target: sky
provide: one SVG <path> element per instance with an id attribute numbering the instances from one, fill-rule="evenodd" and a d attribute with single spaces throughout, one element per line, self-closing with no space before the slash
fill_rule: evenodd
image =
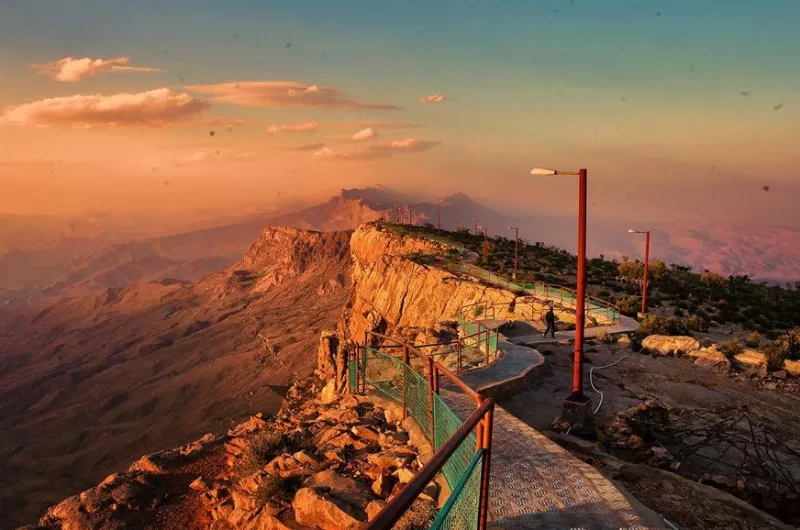
<path id="1" fill-rule="evenodd" d="M 564 177 L 530 177 L 532 166 L 590 169 L 590 210 L 598 216 L 670 219 L 753 220 L 800 228 L 800 211 L 793 206 L 800 197 L 800 81 L 800 4 L 794 0 L 665 1 L 617 0 L 433 1 L 346 1 L 70 0 L 3 0 L 0 9 L 0 214 L 76 213 L 87 209 L 142 213 L 271 208 L 298 198 L 322 198 L 344 187 L 380 184 L 434 196 L 458 192 L 516 211 L 573 212 L 576 184 Z"/>

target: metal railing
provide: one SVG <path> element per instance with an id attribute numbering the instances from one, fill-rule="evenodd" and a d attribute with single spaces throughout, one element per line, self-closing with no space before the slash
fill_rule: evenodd
<path id="1" fill-rule="evenodd" d="M 544 282 L 516 282 L 505 276 L 487 271 L 475 265 L 463 263 L 448 263 L 447 268 L 452 271 L 468 274 L 489 283 L 512 291 L 525 293 L 529 295 L 545 297 L 558 302 L 562 305 L 577 307 L 577 294 L 575 290 L 566 287 Z M 613 324 L 619 323 L 619 310 L 609 302 L 595 297 L 587 296 L 585 308 L 587 316 L 592 316 L 598 319 L 603 319 Z"/>
<path id="2" fill-rule="evenodd" d="M 364 393 L 368 385 L 402 405 L 402 418 L 413 417 L 436 451 L 433 457 L 397 495 L 366 525 L 369 530 L 382 530 L 391 528 L 405 513 L 431 480 L 441 471 L 450 488 L 451 494 L 433 522 L 431 529 L 485 529 L 488 516 L 488 495 L 494 402 L 490 399 L 485 399 L 466 385 L 449 370 L 414 346 L 379 333 L 366 332 L 363 346 L 351 353 L 349 379 L 352 391 Z M 475 402 L 476 408 L 463 422 L 439 395 L 439 382 L 443 376 Z M 373 346 L 387 341 L 393 343 L 389 348 Z M 384 350 L 401 350 L 401 357 Z"/>

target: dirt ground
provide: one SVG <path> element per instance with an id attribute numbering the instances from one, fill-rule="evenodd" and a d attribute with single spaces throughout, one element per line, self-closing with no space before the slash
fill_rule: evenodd
<path id="1" fill-rule="evenodd" d="M 687 358 L 658 358 L 633 353 L 629 350 L 603 344 L 586 344 L 586 393 L 591 397 L 593 410 L 600 406 L 594 418 L 595 426 L 601 428 L 612 420 L 618 412 L 640 404 L 650 395 L 668 406 L 683 409 L 710 409 L 746 405 L 751 416 L 789 439 L 796 439 L 796 425 L 800 424 L 800 399 L 794 396 L 759 390 L 744 381 L 734 380 L 730 376 L 696 366 Z M 695 489 L 674 485 L 664 488 L 662 478 L 628 480 L 618 477 L 645 505 L 664 515 L 669 514 L 682 529 L 733 528 L 758 528 L 764 526 L 753 522 L 730 523 L 730 509 L 720 505 L 715 515 L 715 502 L 699 503 Z M 560 413 L 562 401 L 572 390 L 572 346 L 540 346 L 549 368 L 547 373 L 535 387 L 515 395 L 502 404 L 506 409 L 539 430 L 546 431 Z M 648 468 L 655 473 L 675 475 L 666 471 Z M 592 388 L 592 383 L 601 392 L 602 396 Z M 615 366 L 601 368 L 618 361 Z M 590 381 L 589 371 L 595 367 Z"/>

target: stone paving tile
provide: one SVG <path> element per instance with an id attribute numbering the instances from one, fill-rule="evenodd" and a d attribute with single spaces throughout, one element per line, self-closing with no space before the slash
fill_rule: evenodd
<path id="1" fill-rule="evenodd" d="M 622 493 L 593 467 L 581 461 L 537 431 L 496 404 L 494 418 L 489 519 L 491 529 L 572 529 L 603 530 L 664 528 L 650 525 L 635 509 Z M 489 365 L 463 373 L 460 377 L 467 385 L 476 390 L 512 377 L 535 365 L 539 360 L 531 349 L 511 343 L 500 336 L 499 347 L 504 353 L 500 359 Z M 439 394 L 463 420 L 476 408 L 474 402 L 450 383 L 443 382 Z M 627 332 L 628 322 L 620 322 Z M 592 328 L 597 331 L 615 326 Z"/>
<path id="2" fill-rule="evenodd" d="M 616 487 L 592 467 L 576 458 L 540 433 L 497 405 L 495 408 L 490 478 L 490 506 L 489 511 L 490 529 L 557 529 L 580 528 L 591 530 L 605 530 L 651 528 Z M 473 401 L 448 384 L 442 384 L 440 395 L 460 417 L 465 418 L 476 408 Z"/>

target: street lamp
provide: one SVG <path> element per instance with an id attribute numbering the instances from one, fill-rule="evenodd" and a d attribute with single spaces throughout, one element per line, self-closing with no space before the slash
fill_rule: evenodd
<path id="1" fill-rule="evenodd" d="M 585 318 L 586 288 L 586 222 L 587 200 L 587 169 L 582 169 L 575 171 L 563 171 L 544 168 L 534 168 L 529 174 L 537 176 L 567 175 L 579 177 L 578 212 L 578 248 L 576 320 L 573 372 L 573 382 L 572 393 L 565 404 L 565 411 L 573 403 L 577 404 L 583 414 L 586 410 L 582 405 L 590 400 L 583 394 L 583 357 Z"/>
<path id="2" fill-rule="evenodd" d="M 478 226 L 480 227 L 476 227 L 483 231 L 484 238 L 483 251 L 483 260 L 484 266 L 487 262 L 487 249 L 488 245 L 487 236 L 487 228 L 484 226 Z"/>
<path id="3" fill-rule="evenodd" d="M 650 230 L 629 229 L 627 232 L 637 234 L 645 234 L 645 256 L 644 267 L 643 290 L 641 313 L 641 318 L 644 318 L 647 314 L 647 305 L 646 307 L 648 287 L 649 265 Z"/>
<path id="4" fill-rule="evenodd" d="M 508 229 L 512 229 L 515 230 L 515 235 L 514 258 L 514 272 L 512 278 L 516 280 L 518 268 L 518 244 L 519 238 L 518 234 L 519 228 L 517 227 L 508 226 Z"/>

